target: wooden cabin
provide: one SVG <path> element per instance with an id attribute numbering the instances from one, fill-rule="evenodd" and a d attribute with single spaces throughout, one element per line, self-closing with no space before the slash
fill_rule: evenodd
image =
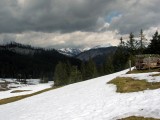
<path id="1" fill-rule="evenodd" d="M 160 55 L 150 54 L 145 54 L 141 55 L 136 55 L 136 60 L 135 65 L 136 69 L 140 70 L 143 69 L 149 69 L 156 68 L 160 68 Z"/>

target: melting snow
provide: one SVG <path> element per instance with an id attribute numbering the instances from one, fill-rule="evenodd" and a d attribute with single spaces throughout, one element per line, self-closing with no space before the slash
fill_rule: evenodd
<path id="1" fill-rule="evenodd" d="M 160 89 L 152 90 L 147 90 L 139 92 L 129 93 L 121 94 L 123 93 L 116 93 L 116 85 L 106 84 L 110 80 L 127 72 L 126 70 L 113 74 L 82 82 L 73 84 L 57 89 L 50 91 L 28 98 L 15 102 L 0 106 L 0 120 L 115 120 L 123 117 L 127 117 L 132 115 L 149 117 L 160 118 Z M 137 75 L 145 78 L 146 74 L 139 74 Z"/>

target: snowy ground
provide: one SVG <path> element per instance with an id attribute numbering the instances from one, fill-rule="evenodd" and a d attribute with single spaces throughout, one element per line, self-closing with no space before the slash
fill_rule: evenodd
<path id="1" fill-rule="evenodd" d="M 7 98 L 15 96 L 23 95 L 28 94 L 30 94 L 44 89 L 49 88 L 53 85 L 53 82 L 45 83 L 46 84 L 42 84 L 38 83 L 41 81 L 38 79 L 30 79 L 26 80 L 28 81 L 27 83 L 29 84 L 21 84 L 20 82 L 16 82 L 16 85 L 15 83 L 15 79 L 5 79 L 7 82 L 12 82 L 10 83 L 9 83 L 8 88 L 10 88 L 10 90 L 4 91 L 0 91 L 0 99 Z M 16 93 L 10 93 L 15 90 L 25 90 L 27 91 Z M 1 78 L 0 81 L 0 83 L 3 83 L 4 82 Z M 16 87 L 17 88 L 12 88 L 12 87 Z"/>
<path id="2" fill-rule="evenodd" d="M 116 93 L 116 85 L 105 84 L 112 79 L 127 72 L 125 69 L 124 71 L 117 73 L 94 79 L 83 82 L 77 83 L 70 85 L 57 89 L 50 91 L 28 98 L 15 102 L 0 106 L 0 120 L 115 120 L 119 118 L 131 116 L 132 115 L 149 117 L 160 118 L 160 89 L 152 90 L 148 90 L 139 92 L 129 93 Z M 145 78 L 146 74 L 141 74 L 143 75 L 137 74 L 140 76 Z"/>

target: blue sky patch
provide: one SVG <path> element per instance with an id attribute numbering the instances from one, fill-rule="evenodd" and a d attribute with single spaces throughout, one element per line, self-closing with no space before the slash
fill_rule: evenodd
<path id="1" fill-rule="evenodd" d="M 118 16 L 122 14 L 121 13 L 114 11 L 115 12 L 111 12 L 107 15 L 105 20 L 109 23 L 111 22 L 113 18 Z"/>

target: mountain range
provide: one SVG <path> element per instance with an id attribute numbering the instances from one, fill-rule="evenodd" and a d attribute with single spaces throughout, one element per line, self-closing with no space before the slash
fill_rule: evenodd
<path id="1" fill-rule="evenodd" d="M 113 46 L 111 44 L 108 44 L 104 45 L 98 45 L 91 48 L 90 47 L 82 48 L 84 49 L 78 48 L 65 48 L 57 49 L 58 52 L 67 56 L 75 57 L 76 56 L 84 52 L 91 50 L 99 49 L 103 48 L 107 48 Z"/>
<path id="2" fill-rule="evenodd" d="M 112 46 L 109 44 L 106 45 L 98 45 L 94 47 L 90 48 L 88 47 L 83 49 L 71 48 L 65 48 L 56 50 L 58 51 L 58 52 L 67 56 L 69 56 L 73 57 L 82 61 L 88 61 L 90 58 L 93 59 L 96 64 L 99 65 L 103 64 L 106 59 L 110 56 L 114 54 L 117 48 L 118 47 Z"/>

